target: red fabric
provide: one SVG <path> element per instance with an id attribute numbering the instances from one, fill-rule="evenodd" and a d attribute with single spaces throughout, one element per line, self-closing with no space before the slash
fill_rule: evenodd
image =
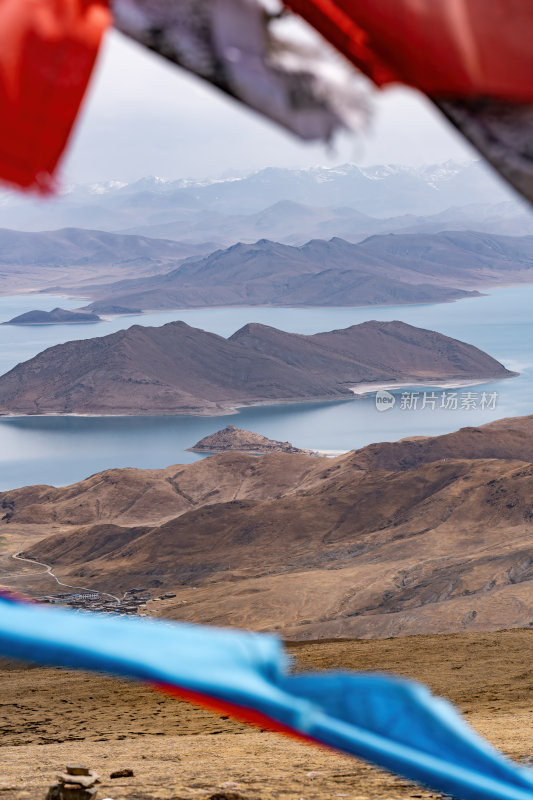
<path id="1" fill-rule="evenodd" d="M 34 187 L 45 193 L 53 188 L 52 177 L 74 122 L 91 74 L 103 32 L 110 23 L 110 13 L 104 0 L 0 0 L 0 179 L 26 187 Z"/>
<path id="2" fill-rule="evenodd" d="M 30 598 L 26 596 L 13 591 L 7 587 L 0 586 L 0 599 L 10 602 L 20 604 L 33 604 L 37 602 Z"/>
<path id="3" fill-rule="evenodd" d="M 533 102 L 533 0 L 284 0 L 285 4 L 304 18 L 379 85 L 395 82 L 409 84 L 432 96 L 474 97 L 485 96 L 519 102 Z"/>
<path id="4" fill-rule="evenodd" d="M 240 721 L 294 738 L 324 748 L 329 747 L 323 743 L 305 735 L 286 725 L 277 722 L 258 711 L 215 698 L 211 696 L 164 683 L 151 683 L 152 688 L 161 692 L 197 706 L 202 707 L 218 714 L 227 714 Z"/>

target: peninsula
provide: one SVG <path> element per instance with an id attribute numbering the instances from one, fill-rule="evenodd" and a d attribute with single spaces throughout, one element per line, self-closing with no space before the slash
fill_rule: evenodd
<path id="1" fill-rule="evenodd" d="M 336 237 L 329 240 L 317 239 L 297 247 L 263 239 L 251 244 L 239 243 L 198 258 L 190 258 L 171 270 L 100 285 L 85 285 L 85 295 L 94 298 L 89 309 L 100 312 L 111 303 L 146 310 L 221 306 L 366 306 L 448 302 L 478 295 L 485 288 L 533 281 L 533 237 L 510 237 L 459 231 L 429 235 L 415 234 L 375 235 L 355 244 Z"/>
<path id="2" fill-rule="evenodd" d="M 76 311 L 66 310 L 58 307 L 50 311 L 34 310 L 21 314 L 2 324 L 7 325 L 22 325 L 65 324 L 76 324 L 95 323 L 101 321 L 101 317 L 96 313 L 89 311 Z"/>
<path id="3" fill-rule="evenodd" d="M 269 403 L 354 400 L 353 387 L 359 384 L 434 384 L 440 382 L 481 382 L 515 376 L 492 357 L 473 346 L 432 331 L 414 327 L 398 321 L 386 322 L 370 321 L 344 329 L 310 335 L 289 333 L 261 324 L 247 324 L 227 339 L 177 321 L 158 327 L 134 326 L 103 337 L 68 342 L 51 347 L 0 377 L 0 414 L 89 414 L 100 415 L 185 414 L 208 415 L 226 414 L 240 407 Z"/>

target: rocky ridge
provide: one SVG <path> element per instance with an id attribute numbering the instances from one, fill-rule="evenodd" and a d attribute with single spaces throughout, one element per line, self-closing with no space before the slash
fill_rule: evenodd
<path id="1" fill-rule="evenodd" d="M 214 453 L 232 451 L 260 454 L 275 452 L 312 455 L 313 451 L 295 447 L 290 443 L 270 439 L 260 434 L 241 429 L 232 424 L 214 434 L 204 437 L 188 450 L 193 452 L 206 453 Z"/>

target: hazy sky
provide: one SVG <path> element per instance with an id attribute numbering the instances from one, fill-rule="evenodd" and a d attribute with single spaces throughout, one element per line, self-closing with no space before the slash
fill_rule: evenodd
<path id="1" fill-rule="evenodd" d="M 147 175 L 156 175 L 170 178 L 215 176 L 271 166 L 299 167 L 316 164 L 332 165 L 352 161 L 363 164 L 386 163 L 422 164 L 472 157 L 473 153 L 425 99 L 415 93 L 400 88 L 376 93 L 374 105 L 375 113 L 371 131 L 363 137 L 346 136 L 331 150 L 323 146 L 311 146 L 302 143 L 178 68 L 113 32 L 108 36 L 73 140 L 63 166 L 64 179 L 69 181 L 132 180 Z"/>

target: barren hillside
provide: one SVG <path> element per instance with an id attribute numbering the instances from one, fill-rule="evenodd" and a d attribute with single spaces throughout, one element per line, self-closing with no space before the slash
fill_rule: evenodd
<path id="1" fill-rule="evenodd" d="M 43 540 L 25 550 L 31 557 L 48 564 L 71 583 L 123 591 L 135 585 L 171 589 L 177 598 L 150 604 L 151 613 L 199 622 L 282 630 L 288 638 L 373 637 L 467 630 L 487 630 L 530 625 L 531 613 L 533 526 L 533 418 L 526 417 L 465 429 L 449 435 L 371 446 L 328 461 L 307 456 L 278 453 L 257 457 L 236 453 L 221 454 L 192 465 L 159 471 L 119 470 L 103 473 L 67 488 L 31 487 L 1 495 L 5 515 L 2 530 L 8 536 L 26 525 L 42 532 Z"/>

